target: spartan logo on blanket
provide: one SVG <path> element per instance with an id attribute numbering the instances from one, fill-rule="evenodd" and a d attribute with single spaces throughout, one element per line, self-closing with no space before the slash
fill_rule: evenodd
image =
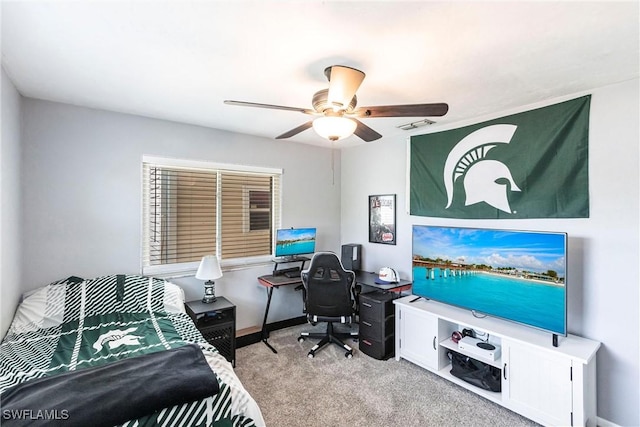
<path id="1" fill-rule="evenodd" d="M 138 328 L 133 327 L 124 330 L 116 329 L 105 333 L 99 336 L 93 345 L 93 347 L 96 351 L 96 353 L 100 352 L 105 344 L 111 349 L 124 345 L 140 345 L 139 339 L 144 338 L 141 336 L 129 335 Z"/>
<path id="2" fill-rule="evenodd" d="M 443 176 L 448 200 L 445 209 L 449 208 L 453 201 L 454 184 L 459 177 L 464 176 L 463 181 L 466 197 L 465 206 L 484 202 L 495 208 L 512 214 L 507 193 L 510 187 L 510 191 L 521 191 L 515 182 L 508 167 L 502 162 L 495 160 L 485 159 L 488 152 L 499 144 L 509 144 L 517 126 L 506 124 L 489 126 L 476 130 L 459 141 L 450 152 L 446 159 Z"/>

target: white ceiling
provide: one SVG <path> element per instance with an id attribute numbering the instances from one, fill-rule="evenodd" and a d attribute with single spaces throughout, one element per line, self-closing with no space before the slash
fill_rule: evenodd
<path id="1" fill-rule="evenodd" d="M 309 116 L 294 112 L 223 105 L 223 100 L 228 99 L 310 108 L 313 93 L 328 86 L 323 69 L 336 63 L 362 69 L 367 75 L 357 94 L 359 106 L 446 102 L 450 107 L 448 115 L 434 119 L 441 125 L 479 117 L 639 77 L 639 2 L 610 2 L 548 1 L 544 2 L 458 1 L 246 1 L 2 1 L 2 66 L 24 96 L 153 117 L 272 138 L 309 120 Z M 361 120 L 387 138 L 405 137 L 410 134 L 395 127 L 421 118 L 378 118 Z M 303 143 L 329 144 L 310 129 L 289 140 Z M 362 143 L 355 135 L 336 144 L 341 147 Z"/>

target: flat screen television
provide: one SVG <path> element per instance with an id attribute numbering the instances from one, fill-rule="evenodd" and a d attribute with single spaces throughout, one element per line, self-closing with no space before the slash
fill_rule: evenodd
<path id="1" fill-rule="evenodd" d="M 280 229 L 276 230 L 275 257 L 282 258 L 294 258 L 300 255 L 315 253 L 316 233 L 316 228 L 290 228 L 288 229 Z"/>
<path id="2" fill-rule="evenodd" d="M 412 265 L 413 293 L 418 296 L 471 310 L 477 315 L 489 315 L 512 321 L 563 336 L 567 334 L 566 310 L 567 304 L 566 279 L 567 233 L 502 230 L 413 225 L 412 234 Z"/>

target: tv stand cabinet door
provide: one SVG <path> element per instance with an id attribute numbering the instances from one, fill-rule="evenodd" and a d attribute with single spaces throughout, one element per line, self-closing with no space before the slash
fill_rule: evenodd
<path id="1" fill-rule="evenodd" d="M 504 405 L 510 409 L 545 425 L 575 425 L 572 421 L 573 416 L 572 393 L 572 360 L 549 351 L 542 350 L 532 346 L 512 342 L 508 340 L 503 340 L 503 377 L 502 400 Z"/>
<path id="2" fill-rule="evenodd" d="M 422 310 L 417 310 L 397 305 L 396 321 L 399 322 L 399 339 L 396 352 L 399 356 L 423 367 L 436 372 L 444 366 L 445 350 L 439 346 L 439 342 L 443 339 L 440 335 L 439 327 L 440 321 L 438 317 Z"/>

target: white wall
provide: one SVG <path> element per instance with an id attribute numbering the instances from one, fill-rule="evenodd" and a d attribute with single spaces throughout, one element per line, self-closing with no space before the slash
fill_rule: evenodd
<path id="1" fill-rule="evenodd" d="M 340 155 L 335 156 L 335 178 L 332 169 L 331 149 L 241 135 L 200 127 L 31 99 L 24 99 L 23 163 L 24 211 L 24 254 L 22 292 L 71 275 L 88 278 L 101 275 L 140 272 L 141 196 L 141 159 L 143 154 L 227 163 L 283 168 L 283 226 L 313 226 L 318 228 L 318 249 L 339 250 L 340 196 Z M 237 325 L 239 329 L 261 324 L 266 300 L 266 289 L 257 284 L 257 276 L 269 273 L 272 266 L 225 273 L 216 283 L 217 294 L 226 296 L 237 305 Z M 275 291 L 269 318 L 270 322 L 302 315 L 301 294 L 290 288 L 282 288 Z M 174 280 L 184 286 L 188 299 L 202 298 L 202 282 L 191 277 Z"/>
<path id="2" fill-rule="evenodd" d="M 1 72 L 1 129 L 0 162 L 0 329 L 0 337 L 4 336 L 11 322 L 20 295 L 22 234 L 20 179 L 21 161 L 21 97 L 2 67 Z"/>
<path id="3" fill-rule="evenodd" d="M 384 265 L 397 267 L 402 278 L 411 278 L 411 224 L 422 224 L 559 231 L 567 232 L 569 236 L 568 283 L 568 326 L 570 332 L 603 342 L 597 356 L 598 416 L 619 425 L 640 425 L 639 396 L 640 363 L 638 327 L 640 323 L 639 310 L 639 178 L 639 81 L 628 82 L 591 91 L 589 172 L 590 178 L 590 219 L 514 220 L 510 221 L 442 219 L 410 216 L 406 213 L 406 139 L 388 140 L 342 150 L 342 216 L 342 243 L 363 243 L 364 269 L 374 271 Z M 397 193 L 397 246 L 368 243 L 367 225 L 368 221 L 367 195 Z M 523 107 L 521 111 L 584 95 L 577 94 L 538 105 Z M 514 113 L 509 111 L 474 120 L 478 122 Z M 414 134 L 445 130 L 436 126 Z M 457 123 L 454 128 L 470 123 Z"/>

